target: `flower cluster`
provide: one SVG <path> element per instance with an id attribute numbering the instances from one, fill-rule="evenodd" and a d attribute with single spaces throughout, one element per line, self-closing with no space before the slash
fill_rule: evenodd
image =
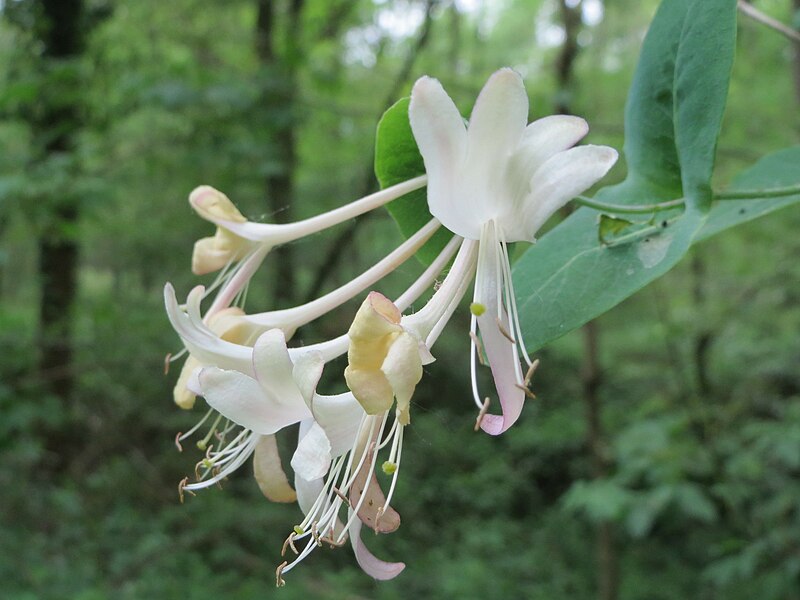
<path id="1" fill-rule="evenodd" d="M 599 180 L 617 160 L 616 151 L 603 146 L 574 146 L 589 130 L 582 118 L 555 115 L 527 124 L 528 99 L 519 75 L 506 68 L 492 75 L 476 101 L 468 126 L 438 81 L 424 76 L 414 85 L 408 116 L 427 173 L 318 216 L 286 225 L 249 222 L 223 193 L 204 185 L 189 196 L 194 211 L 217 227 L 215 235 L 196 242 L 191 265 L 197 275 L 220 271 L 212 286 L 194 288 L 181 306 L 171 285 L 164 288 L 168 316 L 188 355 L 173 393 L 177 406 L 190 410 L 200 395 L 209 408 L 195 428 L 175 438 L 177 444 L 202 429 L 207 432 L 196 444 L 206 453 L 197 466 L 194 481 L 182 480 L 180 495 L 218 484 L 252 456 L 256 481 L 267 498 L 276 502 L 298 502 L 305 518 L 290 530 L 281 553 L 291 556 L 277 568 L 276 583 L 318 546 L 340 546 L 349 538 L 359 566 L 375 579 L 390 579 L 401 573 L 405 564 L 385 562 L 372 555 L 359 537 L 363 524 L 381 534 L 397 530 L 401 518 L 391 505 L 401 465 L 404 429 L 411 423 L 410 401 L 426 365 L 434 360 L 430 351 L 469 288 L 473 288 L 470 329 L 472 390 L 479 412 L 475 426 L 494 436 L 505 431 L 519 418 L 536 364 L 525 351 L 511 276 L 508 243 L 533 240 L 538 229 L 559 208 Z M 274 247 L 349 220 L 425 186 L 432 220 L 388 255 L 353 280 L 315 300 L 292 308 L 247 315 L 240 306 L 249 280 Z M 416 253 L 441 226 L 455 235 L 420 277 L 394 302 L 371 288 Z M 298 328 L 366 293 L 348 331 L 335 339 L 292 348 L 290 342 Z M 343 376 L 349 392 L 331 395 L 322 394 L 317 387 L 326 364 L 346 354 L 348 363 Z M 292 459 L 293 487 L 282 467 L 275 437 L 283 428 L 299 423 L 299 437 Z M 495 387 L 485 395 L 478 390 L 477 363 L 488 365 Z M 425 296 L 448 266 L 447 274 L 419 311 L 403 315 L 413 303 Z M 387 493 L 379 487 L 376 466 L 391 478 Z M 491 396 L 499 399 L 500 414 L 488 413 Z"/>

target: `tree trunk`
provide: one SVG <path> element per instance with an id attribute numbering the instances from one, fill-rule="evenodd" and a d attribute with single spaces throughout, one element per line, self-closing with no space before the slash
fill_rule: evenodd
<path id="1" fill-rule="evenodd" d="M 600 330 L 597 322 L 591 321 L 582 327 L 583 343 L 583 361 L 581 373 L 582 394 L 586 412 L 587 432 L 587 444 L 592 467 L 592 477 L 599 480 L 609 475 L 609 462 L 601 419 L 602 409 L 599 392 L 602 381 L 599 353 Z M 555 64 L 557 87 L 554 109 L 556 113 L 570 114 L 574 84 L 574 65 L 580 49 L 576 40 L 582 24 L 581 3 L 571 6 L 564 0 L 560 0 L 560 14 L 565 33 L 565 38 Z M 618 561 L 614 538 L 615 528 L 612 522 L 598 523 L 596 534 L 597 587 L 599 600 L 617 600 L 619 579 Z"/>
<path id="2" fill-rule="evenodd" d="M 66 401 L 73 387 L 71 314 L 77 289 L 77 273 L 79 253 L 78 243 L 74 236 L 74 231 L 79 215 L 77 199 L 67 191 L 62 197 L 47 199 L 53 207 L 50 224 L 39 240 L 39 268 L 42 292 L 40 310 L 40 354 L 38 368 L 41 379 L 51 391 Z M 83 5 L 81 0 L 41 0 L 42 25 L 40 29 L 45 69 L 52 63 L 76 59 L 82 51 L 84 33 L 82 29 Z M 79 110 L 77 105 L 78 81 L 73 81 L 73 89 L 65 90 L 66 95 L 46 104 L 39 119 L 34 122 L 35 135 L 39 141 L 44 160 L 54 155 L 70 153 L 73 149 L 74 139 L 80 127 Z"/>
<path id="3" fill-rule="evenodd" d="M 278 3 L 274 0 L 257 0 L 256 50 L 264 74 L 262 104 L 266 134 L 265 146 L 271 150 L 268 154 L 278 162 L 277 168 L 271 168 L 264 181 L 265 191 L 269 202 L 268 209 L 274 222 L 284 223 L 292 221 L 293 203 L 295 198 L 294 177 L 297 162 L 296 145 L 296 97 L 297 75 L 300 58 L 298 39 L 303 0 L 292 0 L 288 2 L 284 36 L 278 36 Z M 274 296 L 277 308 L 292 304 L 295 294 L 295 273 L 294 256 L 291 245 L 285 245 L 273 250 L 277 272 L 274 279 Z"/>

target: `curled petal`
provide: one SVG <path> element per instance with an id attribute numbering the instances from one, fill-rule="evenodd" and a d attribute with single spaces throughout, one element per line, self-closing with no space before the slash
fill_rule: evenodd
<path id="1" fill-rule="evenodd" d="M 486 414 L 481 423 L 481 428 L 489 434 L 497 435 L 505 431 L 518 419 L 524 403 L 525 393 L 516 385 L 521 379 L 519 361 L 516 348 L 506 334 L 511 331 L 506 311 L 498 300 L 502 287 L 502 273 L 499 261 L 504 259 L 499 252 L 499 245 L 494 224 L 490 222 L 484 228 L 480 243 L 475 298 L 476 302 L 484 306 L 484 313 L 477 317 L 478 328 L 503 412 L 502 416 Z"/>
<path id="2" fill-rule="evenodd" d="M 277 403 L 273 395 L 268 393 L 256 380 L 236 371 L 227 371 L 212 367 L 207 367 L 200 370 L 197 376 L 201 392 L 210 406 L 232 421 L 246 428 L 263 435 L 273 434 L 284 427 L 310 417 L 310 412 L 302 400 L 293 404 Z"/>
<path id="3" fill-rule="evenodd" d="M 398 419 L 403 426 L 410 423 L 409 405 L 417 383 L 421 380 L 423 372 L 418 340 L 411 334 L 404 332 L 397 337 L 392 344 L 381 367 L 397 401 Z"/>
<path id="4" fill-rule="evenodd" d="M 354 444 L 363 419 L 366 414 L 364 410 L 350 391 L 349 392 L 331 396 L 315 395 L 311 404 L 311 410 L 316 421 L 325 432 L 331 446 L 331 456 L 337 457 L 350 450 Z"/>
<path id="5" fill-rule="evenodd" d="M 358 519 L 354 519 L 349 527 L 349 531 L 351 542 L 357 562 L 365 573 L 377 580 L 389 580 L 394 578 L 404 570 L 405 564 L 401 562 L 389 563 L 375 557 L 364 544 L 360 536 L 360 532 L 362 524 Z"/>
<path id="6" fill-rule="evenodd" d="M 297 475 L 306 480 L 310 481 L 322 478 L 327 473 L 331 463 L 331 444 L 322 428 L 314 421 L 300 440 L 291 461 L 292 467 Z"/>
<path id="7" fill-rule="evenodd" d="M 289 407 L 299 410 L 306 407 L 306 402 L 294 378 L 295 366 L 290 358 L 283 332 L 279 329 L 273 329 L 262 334 L 257 340 L 253 349 L 253 368 L 257 380 L 271 400 L 275 405 Z M 298 372 L 304 376 L 303 386 L 307 387 L 310 383 L 305 378 L 318 380 L 323 365 L 316 361 L 302 364 Z M 310 367 L 314 372 L 307 372 L 305 367 Z M 306 408 L 305 414 L 310 417 L 310 413 Z"/>
<path id="8" fill-rule="evenodd" d="M 255 447 L 253 461 L 254 473 L 258 486 L 266 498 L 273 502 L 288 503 L 293 502 L 297 499 L 297 495 L 289 483 L 282 466 L 275 435 L 267 435 L 260 437 Z"/>

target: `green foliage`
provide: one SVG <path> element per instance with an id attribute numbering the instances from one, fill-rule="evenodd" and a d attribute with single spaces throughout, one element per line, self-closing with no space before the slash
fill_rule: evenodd
<path id="1" fill-rule="evenodd" d="M 786 600 L 798 594 L 800 426 L 800 316 L 799 211 L 768 212 L 798 202 L 796 197 L 716 201 L 685 262 L 599 319 L 601 380 L 597 392 L 607 471 L 600 477 L 593 463 L 583 385 L 583 340 L 577 331 L 546 346 L 533 386 L 539 399 L 528 403 L 519 424 L 499 439 L 474 433 L 467 368 L 466 309 L 456 313 L 417 392 L 394 502 L 404 521 L 393 536 L 363 536 L 377 555 L 409 564 L 397 581 L 377 584 L 360 573 L 349 550 L 321 550 L 288 577 L 285 589 L 273 590 L 281 544 L 300 514 L 297 508 L 266 503 L 245 468 L 223 486 L 179 503 L 175 486 L 201 456 L 189 444 L 178 454 L 172 439 L 197 421 L 198 415 L 177 410 L 170 399 L 175 372 L 163 377 L 163 355 L 178 348 L 163 314 L 159 292 L 166 279 L 185 291 L 199 281 L 187 272 L 192 243 L 214 229 L 191 214 L 185 199 L 195 185 L 208 182 L 226 191 L 249 217 L 270 220 L 262 176 L 285 167 L 271 140 L 275 122 L 297 118 L 296 215 L 309 216 L 353 198 L 363 184 L 377 113 L 415 40 L 379 26 L 394 3 L 305 1 L 309 12 L 299 37 L 309 58 L 298 79 L 296 112 L 265 111 L 259 100 L 264 89 L 281 89 L 280 74 L 260 70 L 252 46 L 256 2 L 112 1 L 113 14 L 93 31 L 84 57 L 81 132 L 71 153 L 40 162 L 26 107 L 35 102 L 40 74 L 25 31 L 0 19 L 0 516 L 0 572 L 4 599 L 254 598 L 523 598 L 546 600 L 597 598 L 599 528 L 610 526 L 619 568 L 619 600 L 705 598 Z M 554 65 L 562 48 L 546 40 L 560 22 L 554 3 L 521 1 L 485 4 L 473 15 L 445 2 L 435 11 L 429 46 L 418 55 L 410 79 L 423 72 L 441 78 L 462 108 L 467 108 L 489 73 L 509 63 L 524 71 L 534 115 L 548 114 L 559 91 Z M 798 181 L 797 141 L 798 114 L 792 96 L 791 57 L 784 39 L 748 19 L 739 24 L 738 56 L 719 148 L 715 190 L 772 189 Z M 81 242 L 80 294 L 74 309 L 76 388 L 68 403 L 51 395 L 36 370 L 38 309 L 37 243 L 56 206 L 45 200 L 63 185 L 81 199 L 81 215 L 74 233 Z M 622 107 L 642 35 L 656 7 L 655 0 L 605 2 L 602 22 L 582 26 L 571 100 L 592 126 L 590 142 L 622 145 Z M 375 216 L 358 231 L 326 286 L 331 287 L 358 273 L 399 240 L 392 221 Z M 332 247 L 323 235 L 294 244 L 300 297 Z M 646 215 L 626 217 L 635 224 L 612 234 L 605 256 L 639 252 L 645 237 L 628 244 L 618 239 L 651 225 Z M 599 248 L 597 212 L 580 210 L 567 223 L 586 222 L 579 243 Z M 269 305 L 275 286 L 268 274 L 251 285 L 248 303 L 254 311 Z M 701 151 L 677 139 L 669 143 L 696 158 L 699 180 L 708 168 L 708 136 Z M 302 342 L 342 333 L 341 323 L 302 333 Z M 32 2 L 6 2 L 24 28 Z M 414 277 L 414 266 L 405 265 L 384 292 Z M 786 5 L 775 0 L 758 5 L 787 21 Z M 345 20 L 339 34 L 325 38 L 333 11 Z M 666 194 L 603 200 L 641 203 L 674 197 Z M 545 233 L 528 261 L 558 234 Z"/>
<path id="2" fill-rule="evenodd" d="M 385 112 L 379 121 L 376 134 L 375 159 L 375 172 L 382 189 L 425 174 L 424 164 L 411 130 L 408 115 L 409 97 L 400 100 Z M 397 223 L 402 234 L 407 237 L 411 236 L 429 221 L 432 217 L 427 207 L 426 187 L 406 195 L 388 204 L 387 209 Z M 430 264 L 444 247 L 453 235 L 442 227 L 417 253 L 417 257 L 426 264 Z"/>

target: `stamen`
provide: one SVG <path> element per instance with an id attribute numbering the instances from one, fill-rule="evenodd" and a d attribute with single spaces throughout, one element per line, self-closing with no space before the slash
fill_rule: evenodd
<path id="1" fill-rule="evenodd" d="M 187 492 L 194 496 L 197 495 L 193 491 L 187 488 L 188 481 L 188 477 L 185 477 L 179 482 L 178 487 L 180 502 L 182 505 L 184 502 L 184 492 Z"/>
<path id="2" fill-rule="evenodd" d="M 279 565 L 276 570 L 276 587 L 282 587 L 286 585 L 286 583 L 281 576 L 283 571 L 286 567 L 288 565 L 288 561 L 285 561 Z"/>
<path id="3" fill-rule="evenodd" d="M 190 436 L 201 427 L 208 418 L 214 411 L 213 409 L 209 409 L 201 420 L 187 432 L 185 434 L 181 434 L 178 440 L 182 441 Z"/>
<path id="4" fill-rule="evenodd" d="M 540 359 L 536 358 L 530 365 L 524 379 L 526 385 L 530 385 L 533 376 L 538 368 L 540 363 Z"/>
<path id="5" fill-rule="evenodd" d="M 486 366 L 486 363 L 483 354 L 484 353 L 482 345 L 477 335 L 473 331 L 469 331 L 469 335 L 472 341 L 476 348 L 477 353 L 477 357 L 479 361 L 482 366 Z"/>
<path id="6" fill-rule="evenodd" d="M 483 420 L 488 411 L 490 403 L 490 398 L 486 397 L 484 402 L 476 419 L 476 422 L 473 430 L 477 432 L 480 428 Z"/>
<path id="7" fill-rule="evenodd" d="M 294 544 L 294 539 L 296 535 L 293 531 L 289 535 L 286 540 L 285 540 L 281 549 L 281 557 L 285 556 L 287 548 L 291 548 L 296 555 L 299 554 Z"/>
<path id="8" fill-rule="evenodd" d="M 174 442 L 179 452 L 182 452 L 183 450 L 182 446 L 180 442 L 182 434 L 179 431 L 176 435 Z"/>
<path id="9" fill-rule="evenodd" d="M 517 306 L 507 246 L 507 244 L 504 239 L 501 243 L 501 248 L 503 255 L 503 274 L 507 287 L 510 301 L 508 306 L 510 319 L 511 324 L 517 335 L 519 341 L 518 348 L 518 352 L 529 366 L 533 363 L 525 347 Z"/>
<path id="10" fill-rule="evenodd" d="M 470 364 L 471 386 L 474 400 L 478 408 L 480 409 L 482 405 L 478 391 L 476 361 L 476 355 L 477 347 L 475 343 L 471 344 L 470 359 Z M 470 334 L 474 341 L 478 339 L 475 333 L 477 322 L 477 318 L 474 316 L 471 317 L 471 325 Z"/>
<path id="11" fill-rule="evenodd" d="M 345 502 L 349 503 L 349 499 L 336 487 L 334 485 L 333 490 L 336 496 L 337 496 Z"/>
<path id="12" fill-rule="evenodd" d="M 218 414 L 218 415 L 208 432 L 206 436 L 201 440 L 196 443 L 198 449 L 202 451 L 206 450 L 208 443 L 213 435 L 222 418 L 222 414 Z"/>
<path id="13" fill-rule="evenodd" d="M 537 398 L 535 394 L 526 386 L 515 382 L 515 386 L 519 389 L 523 391 L 527 397 L 534 400 Z"/>
<path id="14" fill-rule="evenodd" d="M 506 329 L 499 318 L 496 318 L 496 323 L 501 334 L 508 339 L 511 343 L 516 345 L 516 341 Z"/>
<path id="15" fill-rule="evenodd" d="M 167 353 L 165 356 L 164 363 L 164 375 L 168 375 L 171 359 L 171 353 Z"/>

